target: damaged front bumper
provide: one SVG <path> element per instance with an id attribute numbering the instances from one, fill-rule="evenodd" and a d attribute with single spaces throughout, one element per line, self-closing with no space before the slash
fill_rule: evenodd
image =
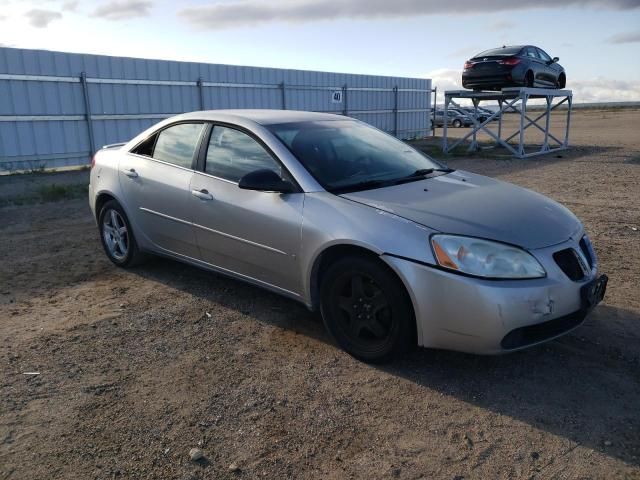
<path id="1" fill-rule="evenodd" d="M 570 240 L 562 244 L 531 251 L 547 271 L 546 278 L 521 280 L 488 280 L 460 275 L 431 266 L 392 256 L 383 256 L 384 260 L 398 273 L 408 290 L 412 300 L 416 317 L 419 343 L 423 347 L 440 348 L 482 354 L 497 354 L 521 349 L 547 341 L 565 334 L 581 324 L 588 313 L 603 297 L 607 282 L 606 276 L 598 276 L 596 260 L 592 258 L 592 265 L 585 270 L 584 277 L 578 280 L 571 280 L 554 259 L 553 253 L 570 248 L 579 249 L 578 241 Z"/>

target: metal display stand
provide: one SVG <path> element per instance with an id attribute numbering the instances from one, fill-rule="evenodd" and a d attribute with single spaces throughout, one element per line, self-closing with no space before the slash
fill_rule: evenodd
<path id="1" fill-rule="evenodd" d="M 469 152 L 479 150 L 477 139 L 477 133 L 484 132 L 495 140 L 495 146 L 501 146 L 505 148 L 518 158 L 526 158 L 567 149 L 571 122 L 572 100 L 572 91 L 540 88 L 516 88 L 503 88 L 500 92 L 477 92 L 468 90 L 452 91 L 445 91 L 445 99 L 444 114 L 447 119 L 449 106 L 460 108 L 456 100 L 461 99 L 470 99 L 474 106 L 474 113 L 468 112 L 461 109 L 472 122 L 471 131 L 449 146 L 447 122 L 443 124 L 443 153 L 450 153 L 459 145 L 471 138 L 471 142 L 468 148 Z M 567 104 L 565 135 L 563 142 L 550 133 L 550 122 L 551 112 L 565 103 Z M 544 141 L 539 151 L 525 152 L 525 131 L 532 125 L 544 134 Z M 520 115 L 519 127 L 515 132 L 506 138 L 502 138 L 502 127 L 503 113 L 512 111 Z M 482 122 L 477 121 L 478 105 L 484 101 L 497 101 L 499 109 Z M 533 119 L 527 113 L 527 103 L 529 99 L 546 99 L 546 107 L 543 112 Z M 497 134 L 487 126 L 496 118 L 498 122 Z M 508 142 L 518 136 L 518 145 L 513 145 Z"/>

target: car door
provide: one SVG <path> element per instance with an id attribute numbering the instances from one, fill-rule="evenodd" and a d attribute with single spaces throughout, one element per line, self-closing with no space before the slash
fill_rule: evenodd
<path id="1" fill-rule="evenodd" d="M 550 56 L 546 52 L 541 49 L 537 48 L 538 55 L 543 63 L 545 68 L 545 81 L 551 86 L 555 86 L 560 72 L 560 68 L 558 64 L 554 62 Z"/>
<path id="2" fill-rule="evenodd" d="M 252 134 L 232 126 L 214 125 L 209 134 L 201 168 L 194 175 L 192 182 L 191 208 L 196 236 L 202 260 L 215 266 L 297 294 L 300 293 L 300 269 L 298 261 L 300 246 L 304 193 L 287 194 L 240 189 L 238 183 L 241 177 L 255 170 L 268 168 L 274 170 L 283 178 L 292 179 L 274 155 Z"/>
<path id="3" fill-rule="evenodd" d="M 541 83 L 543 86 L 546 82 L 545 77 L 545 66 L 542 61 L 537 51 L 534 47 L 526 47 L 524 51 L 524 55 L 529 62 L 529 68 L 533 71 L 535 83 L 539 85 L 533 85 L 539 87 Z"/>
<path id="4" fill-rule="evenodd" d="M 193 166 L 205 124 L 202 122 L 174 124 L 157 132 L 137 146 L 121 161 L 119 173 L 120 182 L 128 215 L 132 220 L 137 235 L 142 235 L 158 250 L 196 258 L 199 254 L 192 221 L 190 184 L 194 173 Z"/>

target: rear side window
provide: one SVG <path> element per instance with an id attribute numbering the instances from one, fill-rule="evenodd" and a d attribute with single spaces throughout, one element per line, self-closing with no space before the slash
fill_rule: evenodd
<path id="1" fill-rule="evenodd" d="M 536 50 L 533 48 L 530 47 L 526 48 L 526 56 L 531 58 L 538 59 L 538 56 Z"/>
<path id="2" fill-rule="evenodd" d="M 206 157 L 205 171 L 211 175 L 231 181 L 237 182 L 246 174 L 259 169 L 269 169 L 275 171 L 278 175 L 282 175 L 280 166 L 266 150 L 255 140 L 248 135 L 238 130 L 220 126 L 215 126 L 212 131 Z"/>
<path id="3" fill-rule="evenodd" d="M 158 135 L 153 152 L 153 158 L 185 168 L 191 168 L 196 150 L 199 144 L 200 137 L 203 127 L 203 123 L 186 123 L 172 126 L 161 131 Z"/>

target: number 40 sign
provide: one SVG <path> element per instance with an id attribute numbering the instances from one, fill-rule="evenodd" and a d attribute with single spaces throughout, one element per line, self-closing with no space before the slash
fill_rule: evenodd
<path id="1" fill-rule="evenodd" d="M 338 103 L 338 104 L 342 103 L 343 99 L 343 91 L 341 90 L 336 90 L 332 92 L 332 103 Z"/>

